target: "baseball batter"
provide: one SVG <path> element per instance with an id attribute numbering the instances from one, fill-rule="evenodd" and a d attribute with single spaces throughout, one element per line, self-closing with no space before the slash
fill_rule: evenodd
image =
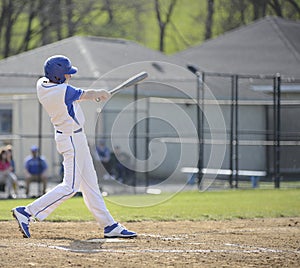
<path id="1" fill-rule="evenodd" d="M 32 203 L 26 206 L 17 207 L 12 210 L 13 215 L 17 221 L 24 238 L 30 238 L 29 224 L 32 217 L 42 221 L 63 202 L 76 194 L 79 190 L 82 192 L 85 204 L 94 216 L 100 227 L 104 228 L 104 237 L 117 237 L 130 238 L 138 235 L 134 232 L 130 231 L 115 221 L 110 213 L 107 209 L 99 189 L 97 177 L 93 164 L 86 137 L 84 133 L 84 116 L 79 104 L 80 101 L 101 99 L 99 100 L 104 101 L 110 98 L 110 93 L 104 89 L 94 90 L 84 90 L 76 88 L 68 84 L 71 76 L 77 72 L 77 68 L 73 66 L 68 58 L 62 55 L 56 55 L 47 59 L 44 66 L 45 77 L 40 78 L 37 82 L 37 95 L 40 102 L 49 115 L 55 130 L 55 138 L 57 150 L 63 156 L 64 176 L 63 181 L 49 192 L 37 199 Z"/>

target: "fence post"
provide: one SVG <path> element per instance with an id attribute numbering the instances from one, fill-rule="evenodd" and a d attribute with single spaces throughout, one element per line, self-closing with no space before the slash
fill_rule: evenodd
<path id="1" fill-rule="evenodd" d="M 239 99 L 238 92 L 238 81 L 239 77 L 238 75 L 234 75 L 235 83 L 234 82 L 235 88 L 235 136 L 234 134 L 235 142 L 235 171 L 236 169 L 235 178 L 235 188 L 238 188 L 238 183 L 239 177 L 238 173 L 239 169 L 239 134 L 238 130 L 239 128 L 238 124 L 239 114 L 239 110 L 238 97 Z"/>
<path id="2" fill-rule="evenodd" d="M 200 117 L 201 122 L 200 124 L 201 130 L 201 134 L 199 138 L 200 145 L 199 146 L 199 154 L 198 173 L 198 188 L 200 189 L 201 182 L 203 175 L 202 169 L 204 168 L 204 121 L 205 123 L 204 116 L 204 112 L 205 106 L 204 108 L 205 96 L 205 83 L 204 85 L 205 77 L 205 73 L 203 72 L 198 76 L 199 90 L 199 95 L 200 93 L 200 88 L 201 90 L 201 119 Z"/>
<path id="3" fill-rule="evenodd" d="M 230 160 L 229 158 L 230 164 L 229 162 L 231 173 L 229 177 L 229 184 L 232 189 L 233 187 L 233 179 L 234 161 L 234 121 L 234 84 L 235 82 L 233 74 L 231 77 L 231 98 L 230 117 Z"/>
<path id="4" fill-rule="evenodd" d="M 146 190 L 149 186 L 149 146 L 150 136 L 149 138 L 150 132 L 150 101 L 148 96 L 145 100 L 146 100 L 146 114 L 147 112 L 146 119 L 146 128 L 145 133 L 146 131 L 145 152 L 145 168 Z"/>
<path id="5" fill-rule="evenodd" d="M 38 103 L 39 107 L 38 118 L 38 153 L 37 153 L 39 161 L 39 171 L 41 170 L 42 170 L 42 163 L 41 159 L 42 147 L 42 116 L 43 110 L 42 105 L 39 101 Z M 40 196 L 42 195 L 41 186 L 41 176 L 40 171 L 38 174 L 38 196 Z"/>
<path id="6" fill-rule="evenodd" d="M 202 170 L 204 161 L 203 162 L 204 156 L 204 85 L 205 73 L 200 71 L 196 66 L 192 65 L 187 65 L 187 67 L 192 73 L 196 75 L 197 81 L 196 91 L 197 105 L 197 123 L 198 145 L 198 161 L 197 165 L 198 171 L 197 177 L 198 175 L 198 187 L 200 190 L 201 184 L 201 182 L 203 174 Z M 202 94 L 200 95 L 200 90 Z"/>
<path id="7" fill-rule="evenodd" d="M 234 188 L 238 188 L 238 179 L 239 161 L 238 157 L 239 153 L 238 142 L 238 75 L 232 75 L 231 78 L 231 103 L 230 124 L 230 167 L 231 173 L 229 179 L 229 183 L 231 188 L 236 187 Z M 233 185 L 233 184 L 233 179 L 234 177 L 235 185 Z"/>
<path id="8" fill-rule="evenodd" d="M 275 188 L 280 188 L 280 176 L 281 178 L 280 171 L 280 142 L 281 136 L 280 138 L 281 124 L 281 97 L 281 76 L 278 72 L 276 75 L 276 88 L 275 86 L 276 93 L 275 91 L 276 99 L 276 116 L 275 137 L 275 152 L 274 159 L 275 157 L 274 166 L 274 178 Z"/>
<path id="9" fill-rule="evenodd" d="M 134 168 L 135 166 L 134 175 L 134 180 L 133 185 L 134 189 L 134 193 L 136 193 L 136 189 L 137 179 L 136 169 L 137 161 L 136 162 L 137 156 L 137 120 L 138 106 L 137 108 L 138 92 L 138 88 L 137 83 L 134 87 L 134 119 L 133 140 L 133 144 L 134 158 L 135 156 L 134 163 Z"/>

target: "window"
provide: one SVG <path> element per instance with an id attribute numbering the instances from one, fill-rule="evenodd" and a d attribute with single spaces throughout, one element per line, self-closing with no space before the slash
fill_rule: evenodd
<path id="1" fill-rule="evenodd" d="M 7 105 L 0 104 L 0 134 L 12 134 L 12 109 Z"/>

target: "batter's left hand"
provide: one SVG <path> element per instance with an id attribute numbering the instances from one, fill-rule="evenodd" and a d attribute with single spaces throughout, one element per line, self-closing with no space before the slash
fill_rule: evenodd
<path id="1" fill-rule="evenodd" d="M 98 94 L 97 100 L 101 101 L 105 101 L 109 99 L 111 96 L 111 94 L 109 93 L 110 92 L 104 89 L 100 89 L 99 91 L 98 89 L 98 93 L 97 96 Z"/>

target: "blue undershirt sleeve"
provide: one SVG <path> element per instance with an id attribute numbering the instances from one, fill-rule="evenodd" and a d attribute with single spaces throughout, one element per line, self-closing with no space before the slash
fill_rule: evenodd
<path id="1" fill-rule="evenodd" d="M 66 105 L 70 105 L 73 102 L 79 100 L 83 92 L 83 90 L 82 89 L 78 89 L 73 87 L 69 85 L 68 85 L 66 90 L 65 97 L 65 103 Z"/>
<path id="2" fill-rule="evenodd" d="M 73 105 L 73 102 L 79 100 L 82 94 L 83 94 L 83 90 L 81 89 L 75 88 L 69 85 L 68 85 L 66 90 L 65 97 L 65 104 L 66 104 L 69 115 L 73 118 L 75 122 L 79 125 L 79 123 L 76 117 Z"/>

